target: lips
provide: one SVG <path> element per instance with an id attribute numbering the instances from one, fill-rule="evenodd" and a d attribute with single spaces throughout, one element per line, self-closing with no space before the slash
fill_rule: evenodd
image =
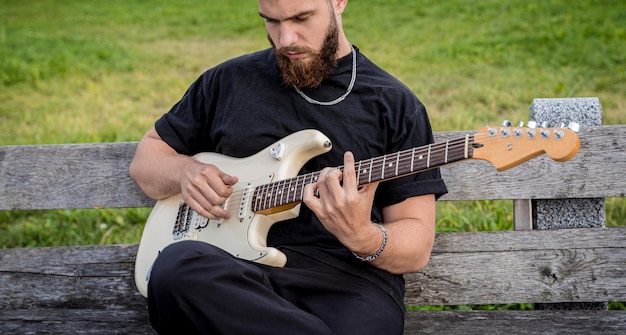
<path id="1" fill-rule="evenodd" d="M 306 53 L 302 52 L 290 52 L 286 53 L 286 55 L 287 57 L 293 60 L 298 60 L 302 59 L 306 57 Z"/>
<path id="2" fill-rule="evenodd" d="M 310 51 L 305 48 L 299 47 L 295 47 L 291 46 L 293 47 L 285 47 L 277 50 L 277 54 L 285 57 L 291 60 L 302 60 L 306 58 L 310 55 Z"/>

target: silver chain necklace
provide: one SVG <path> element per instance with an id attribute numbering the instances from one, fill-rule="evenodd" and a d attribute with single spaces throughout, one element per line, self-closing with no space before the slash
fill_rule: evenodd
<path id="1" fill-rule="evenodd" d="M 356 78 L 356 53 L 353 47 L 351 47 L 352 51 L 352 71 L 351 80 L 347 89 L 345 93 L 341 96 L 334 100 L 325 102 L 320 101 L 313 99 L 309 97 L 305 94 L 298 88 L 294 86 L 295 89 L 299 95 L 305 99 L 308 103 L 315 104 L 325 106 L 329 106 L 334 105 L 344 100 L 351 92 L 353 88 Z"/>

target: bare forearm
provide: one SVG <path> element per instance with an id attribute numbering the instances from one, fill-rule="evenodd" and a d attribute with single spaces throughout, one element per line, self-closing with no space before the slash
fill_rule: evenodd
<path id="1" fill-rule="evenodd" d="M 155 130 L 151 130 L 144 137 L 139 144 L 134 158 L 130 166 L 130 173 L 131 177 L 145 194 L 154 199 L 162 199 L 175 194 L 180 193 L 180 173 L 184 170 L 184 166 L 192 162 L 193 158 L 186 156 L 179 155 L 159 138 Z"/>
<path id="2" fill-rule="evenodd" d="M 372 261 L 372 265 L 386 270 L 390 272 L 399 274 L 419 271 L 425 267 L 429 261 L 434 241 L 436 212 L 434 195 L 425 195 L 417 197 L 410 198 L 401 203 L 387 207 L 382 211 L 385 222 L 384 226 L 387 231 L 387 245 L 378 258 Z M 373 243 L 380 243 L 382 233 L 378 232 L 378 238 L 372 238 Z M 379 248 L 380 244 L 369 247 Z"/>
<path id="3" fill-rule="evenodd" d="M 400 274 L 419 271 L 425 267 L 429 261 L 434 239 L 434 232 L 430 224 L 426 224 L 415 219 L 407 219 L 389 223 L 384 226 L 387 231 L 387 243 L 383 251 L 378 258 L 372 261 L 372 265 L 388 271 L 392 273 Z M 381 237 L 372 241 L 382 241 Z M 381 231 L 378 235 L 382 235 Z"/>

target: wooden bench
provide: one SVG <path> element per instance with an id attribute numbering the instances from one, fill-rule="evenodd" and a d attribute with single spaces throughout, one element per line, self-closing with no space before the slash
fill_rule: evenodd
<path id="1" fill-rule="evenodd" d="M 538 310 L 408 311 L 405 329 L 407 334 L 445 334 L 504 333 L 509 334 L 554 333 L 575 334 L 626 333 L 626 312 L 607 310 L 606 301 L 626 301 L 626 227 L 598 228 L 441 233 L 437 235 L 431 261 L 424 271 L 407 275 L 406 305 L 475 305 L 525 303 L 546 304 L 557 307 Z M 100 245 L 59 247 L 0 249 L 0 334 L 64 333 L 71 334 L 151 334 L 146 303 L 135 287 L 133 273 L 137 245 Z M 137 143 L 99 143 L 0 147 L 0 210 L 22 210 L 150 207 L 155 203 L 143 195 L 129 178 L 127 171 Z M 577 156 L 567 163 L 557 163 L 545 157 L 540 157 L 507 171 L 497 172 L 488 162 L 473 160 L 454 164 L 441 168 L 450 192 L 442 201 L 505 199 L 527 199 L 516 201 L 516 225 L 537 215 L 522 209 L 534 207 L 536 201 L 585 198 L 624 197 L 626 189 L 626 125 L 582 127 L 579 134 L 582 145 Z M 436 133 L 437 141 L 458 137 L 466 132 Z M 592 309 L 580 309 L 580 303 L 588 304 Z"/>

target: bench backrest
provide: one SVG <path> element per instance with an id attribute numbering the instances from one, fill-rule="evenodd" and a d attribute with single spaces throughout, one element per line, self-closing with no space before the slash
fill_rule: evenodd
<path id="1" fill-rule="evenodd" d="M 0 147 L 0 210 L 55 209 L 139 207 L 151 207 L 155 202 L 146 197 L 136 186 L 128 175 L 128 167 L 136 147 L 136 143 L 100 143 L 96 144 L 68 144 Z M 620 178 L 626 170 L 626 143 L 624 136 L 626 125 L 584 127 L 578 132 L 582 145 L 576 157 L 565 163 L 554 162 L 544 155 L 506 171 L 498 172 L 487 162 L 479 160 L 469 160 L 444 166 L 441 171 L 450 191 L 441 200 L 530 199 L 590 198 L 623 196 L 626 188 L 626 178 Z M 463 132 L 446 132 L 436 133 L 436 142 L 459 138 L 473 131 Z"/>

